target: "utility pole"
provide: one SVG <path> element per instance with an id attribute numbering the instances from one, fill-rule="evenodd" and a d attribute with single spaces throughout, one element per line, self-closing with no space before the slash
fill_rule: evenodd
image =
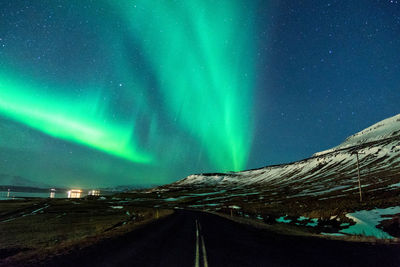
<path id="1" fill-rule="evenodd" d="M 356 151 L 351 154 L 356 154 L 357 164 L 358 180 L 359 192 L 360 202 L 362 202 L 362 193 L 361 189 L 360 172 L 359 155 L 360 154 L 366 154 L 364 153 L 360 153 L 357 151 Z"/>

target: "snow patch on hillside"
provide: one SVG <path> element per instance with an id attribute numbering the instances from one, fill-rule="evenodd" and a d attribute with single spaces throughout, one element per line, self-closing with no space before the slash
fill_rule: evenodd
<path id="1" fill-rule="evenodd" d="M 392 207 L 384 209 L 363 210 L 352 213 L 346 214 L 346 218 L 347 217 L 353 220 L 356 224 L 349 227 L 349 228 L 341 230 L 340 232 L 353 235 L 373 236 L 380 239 L 392 239 L 393 237 L 387 233 L 380 229 L 376 228 L 376 227 L 381 221 L 389 219 L 381 216 L 386 215 L 394 215 L 400 213 L 400 206 L 395 206 L 397 207 Z"/>

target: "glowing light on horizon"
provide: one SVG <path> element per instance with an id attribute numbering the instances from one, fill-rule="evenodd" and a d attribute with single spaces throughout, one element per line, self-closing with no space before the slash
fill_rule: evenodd
<path id="1" fill-rule="evenodd" d="M 67 197 L 70 198 L 81 198 L 82 194 L 82 190 L 78 189 L 72 189 L 68 191 L 67 192 Z"/>

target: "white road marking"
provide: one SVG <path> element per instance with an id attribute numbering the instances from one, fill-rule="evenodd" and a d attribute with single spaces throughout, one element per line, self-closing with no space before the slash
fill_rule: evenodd
<path id="1" fill-rule="evenodd" d="M 196 220 L 195 219 L 196 229 L 196 246 L 195 263 L 195 267 L 199 267 L 200 265 L 200 259 L 199 240 L 199 235 L 201 239 L 201 245 L 203 257 L 203 267 L 208 267 L 208 265 L 206 249 L 203 235 L 201 233 L 200 235 L 201 229 L 201 224 Z"/>
<path id="2" fill-rule="evenodd" d="M 195 267 L 199 267 L 199 239 L 198 241 L 199 237 L 199 233 L 197 219 L 196 221 L 196 247 L 195 262 Z"/>
<path id="3" fill-rule="evenodd" d="M 203 235 L 201 235 L 202 248 L 203 256 L 203 263 L 204 267 L 208 267 L 207 255 L 204 241 Z"/>

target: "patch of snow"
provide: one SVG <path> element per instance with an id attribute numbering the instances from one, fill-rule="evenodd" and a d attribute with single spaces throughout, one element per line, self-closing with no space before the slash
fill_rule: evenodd
<path id="1" fill-rule="evenodd" d="M 318 219 L 316 218 L 313 218 L 312 217 L 311 222 L 309 222 L 305 225 L 310 227 L 314 227 L 318 226 Z"/>
<path id="2" fill-rule="evenodd" d="M 317 199 L 320 200 L 325 200 L 335 198 L 344 197 L 348 195 L 342 194 L 338 195 L 335 195 L 327 197 Z"/>
<path id="3" fill-rule="evenodd" d="M 31 214 L 35 214 L 40 211 L 41 212 L 45 209 L 49 207 L 50 206 L 46 204 L 44 207 L 37 209 L 31 212 Z"/>
<path id="4" fill-rule="evenodd" d="M 12 221 L 20 217 L 13 217 L 15 218 L 11 218 L 6 220 L 0 221 L 0 223 L 2 223 Z"/>
<path id="5" fill-rule="evenodd" d="M 43 211 L 49 207 L 51 206 L 47 204 L 44 205 L 44 206 L 35 210 L 30 213 L 23 214 L 22 212 L 22 216 L 18 217 L 14 217 L 6 220 L 0 221 L 0 223 L 12 221 L 19 218 L 29 216 L 36 215 L 38 212 L 43 213 Z"/>
<path id="6" fill-rule="evenodd" d="M 176 201 L 187 198 L 190 196 L 181 196 L 176 198 L 172 197 L 164 199 L 162 200 L 169 202 Z"/>
<path id="7" fill-rule="evenodd" d="M 314 196 L 321 195 L 335 191 L 341 190 L 350 187 L 350 185 L 341 185 L 343 186 L 339 186 L 332 188 L 322 191 L 317 192 L 313 194 L 310 194 Z"/>
<path id="8" fill-rule="evenodd" d="M 241 209 L 241 207 L 234 205 L 230 205 L 232 206 L 228 206 L 229 208 L 234 209 Z"/>
<path id="9" fill-rule="evenodd" d="M 179 199 L 177 198 L 171 198 L 173 197 L 164 199 L 164 201 L 176 201 Z"/>
<path id="10" fill-rule="evenodd" d="M 222 204 L 216 203 L 208 203 L 206 204 L 202 204 L 190 205 L 187 207 L 199 208 L 207 206 L 211 207 L 215 207 L 220 205 Z"/>
<path id="11" fill-rule="evenodd" d="M 329 233 L 321 232 L 322 235 L 331 236 L 346 236 L 344 234 L 338 233 Z"/>
<path id="12" fill-rule="evenodd" d="M 221 194 L 226 192 L 226 190 L 222 190 L 220 191 L 215 192 L 203 193 L 193 193 L 188 195 L 193 196 L 200 196 L 213 195 L 218 194 L 222 193 Z"/>
<path id="13" fill-rule="evenodd" d="M 293 220 L 289 219 L 286 219 L 284 218 L 288 216 L 286 215 L 284 216 L 283 216 L 279 218 L 276 219 L 276 222 L 283 223 L 289 223 Z"/>
<path id="14" fill-rule="evenodd" d="M 395 184 L 390 185 L 390 187 L 400 187 L 400 182 Z"/>
<path id="15" fill-rule="evenodd" d="M 382 217 L 382 215 L 392 215 L 400 213 L 400 206 L 395 206 L 397 207 L 392 207 L 384 209 L 363 210 L 352 213 L 346 214 L 346 218 L 347 217 L 353 220 L 356 224 L 349 227 L 350 228 L 340 230 L 340 232 L 348 234 L 356 235 L 373 236 L 377 238 L 384 239 L 392 239 L 393 237 L 387 233 L 380 229 L 375 227 L 382 221 L 389 218 Z"/>
<path id="16" fill-rule="evenodd" d="M 116 209 L 123 209 L 123 206 L 110 206 L 111 208 Z"/>
<path id="17" fill-rule="evenodd" d="M 297 220 L 297 221 L 301 221 L 308 220 L 308 217 L 300 216 Z"/>
<path id="18" fill-rule="evenodd" d="M 245 193 L 235 194 L 227 195 L 230 197 L 244 196 L 255 195 L 260 194 L 257 192 L 255 193 Z"/>

